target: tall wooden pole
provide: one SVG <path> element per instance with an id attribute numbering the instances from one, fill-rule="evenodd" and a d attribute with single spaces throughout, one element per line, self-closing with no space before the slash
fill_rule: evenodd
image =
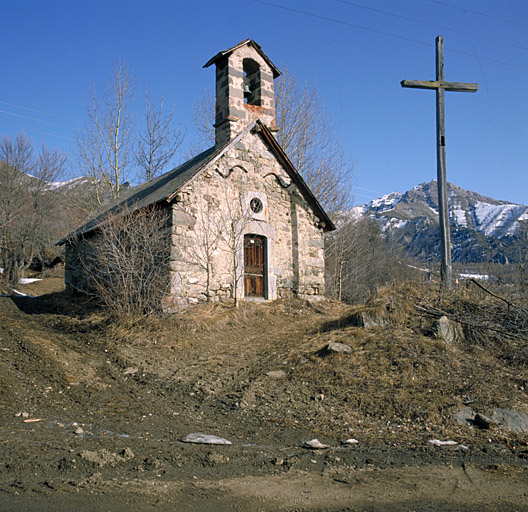
<path id="1" fill-rule="evenodd" d="M 445 131 L 445 91 L 443 87 L 438 87 L 436 90 L 436 117 L 437 176 L 440 233 L 441 255 L 441 266 L 440 268 L 441 280 L 447 288 L 451 288 L 452 282 L 451 247 L 449 221 L 449 213 L 447 195 L 446 164 Z M 444 76 L 443 37 L 439 35 L 436 39 L 436 82 L 444 82 Z"/>
<path id="2" fill-rule="evenodd" d="M 447 189 L 446 166 L 445 121 L 445 108 L 444 104 L 445 90 L 459 92 L 477 92 L 478 84 L 470 83 L 444 82 L 444 75 L 443 36 L 436 36 L 436 81 L 402 80 L 401 85 L 405 87 L 436 90 L 436 136 L 437 158 L 437 178 L 440 232 L 441 252 L 441 279 L 444 286 L 450 288 L 452 284 L 451 245 L 450 238 L 449 215 Z"/>

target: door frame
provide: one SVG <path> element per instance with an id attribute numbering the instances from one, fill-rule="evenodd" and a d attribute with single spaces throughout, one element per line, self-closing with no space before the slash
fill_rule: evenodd
<path id="1" fill-rule="evenodd" d="M 274 252 L 274 248 L 275 228 L 266 222 L 255 220 L 250 220 L 246 222 L 242 235 L 250 234 L 265 236 L 266 244 L 265 277 L 265 300 L 273 300 L 277 299 L 277 275 L 275 271 Z M 238 259 L 237 291 L 238 297 L 245 298 L 244 271 L 244 250 L 242 242 L 242 247 L 239 247 L 237 259 Z"/>
<path id="2" fill-rule="evenodd" d="M 268 299 L 268 267 L 267 263 L 268 259 L 268 247 L 267 238 L 265 235 L 253 233 L 245 233 L 244 236 L 244 266 L 243 270 L 244 292 L 244 297 L 251 299 L 257 299 L 262 298 L 266 300 Z M 246 295 L 245 278 L 246 274 L 245 255 L 246 239 L 251 237 L 262 241 L 262 255 L 263 259 L 262 268 L 262 295 L 248 296 Z"/>

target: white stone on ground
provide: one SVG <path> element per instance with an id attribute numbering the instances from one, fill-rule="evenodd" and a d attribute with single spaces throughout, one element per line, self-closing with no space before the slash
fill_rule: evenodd
<path id="1" fill-rule="evenodd" d="M 301 445 L 302 447 L 310 449 L 324 449 L 329 448 L 329 445 L 326 445 L 322 443 L 317 439 L 313 439 L 311 440 L 306 442 Z"/>
<path id="2" fill-rule="evenodd" d="M 203 444 L 222 445 L 231 445 L 232 443 L 228 440 L 217 436 L 200 433 L 191 433 L 184 438 L 182 442 L 191 443 Z"/>

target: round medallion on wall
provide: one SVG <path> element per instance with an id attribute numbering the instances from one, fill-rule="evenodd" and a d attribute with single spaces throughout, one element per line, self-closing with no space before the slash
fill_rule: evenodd
<path id="1" fill-rule="evenodd" d="M 261 200 L 255 197 L 251 199 L 250 203 L 250 207 L 251 211 L 255 214 L 262 212 L 263 208 L 263 204 Z"/>

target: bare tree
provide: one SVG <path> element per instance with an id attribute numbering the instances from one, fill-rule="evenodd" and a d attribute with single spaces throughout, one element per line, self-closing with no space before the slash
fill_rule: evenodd
<path id="1" fill-rule="evenodd" d="M 318 92 L 317 86 L 309 84 L 300 85 L 294 73 L 286 69 L 276 83 L 275 94 L 278 132 L 277 140 L 323 206 L 328 212 L 333 213 L 349 208 L 352 204 L 351 183 L 353 167 L 346 159 L 341 137 L 336 133 L 333 121 L 326 111 Z"/>
<path id="2" fill-rule="evenodd" d="M 185 250 L 185 258 L 191 265 L 195 265 L 206 273 L 206 292 L 205 294 L 209 301 L 210 293 L 211 281 L 214 274 L 214 264 L 215 256 L 218 252 L 221 237 L 218 228 L 218 220 L 219 204 L 217 198 L 210 197 L 206 198 L 206 204 L 205 208 L 199 208 L 196 215 L 196 221 L 193 227 L 192 226 L 194 243 L 190 244 Z"/>
<path id="3" fill-rule="evenodd" d="M 134 89 L 132 77 L 126 65 L 117 60 L 114 64 L 110 81 L 104 89 L 101 96 L 97 95 L 95 88 L 91 92 L 91 99 L 87 106 L 87 112 L 89 121 L 85 129 L 77 139 L 78 161 L 83 174 L 91 180 L 93 188 L 93 194 L 96 206 L 101 207 L 107 195 L 113 199 L 119 197 L 122 184 L 127 180 L 132 154 L 131 138 L 133 127 L 133 120 L 130 114 L 130 105 L 134 95 Z"/>
<path id="4" fill-rule="evenodd" d="M 231 201 L 227 192 L 228 188 L 225 185 L 224 192 L 225 205 L 221 210 L 216 220 L 216 224 L 220 243 L 228 252 L 230 264 L 232 283 L 232 295 L 237 309 L 240 304 L 239 284 L 243 278 L 243 258 L 239 257 L 243 254 L 244 246 L 244 235 L 246 226 L 247 214 L 244 207 L 242 197 L 239 195 L 235 201 Z"/>
<path id="5" fill-rule="evenodd" d="M 84 255 L 81 255 L 83 271 L 88 278 L 89 288 L 88 292 L 105 305 L 114 316 L 123 317 L 156 313 L 162 311 L 164 298 L 168 295 L 169 288 L 170 235 L 168 210 L 147 207 L 131 213 L 123 212 L 112 215 L 108 215 L 96 234 L 90 239 L 85 241 Z"/>
<path id="6" fill-rule="evenodd" d="M 303 177 L 322 205 L 330 214 L 347 209 L 352 206 L 351 183 L 354 168 L 347 160 L 341 138 L 335 131 L 334 123 L 326 111 L 320 98 L 316 85 L 305 84 L 301 86 L 292 72 L 287 70 L 275 82 L 276 121 L 279 129 L 276 138 L 294 165 Z M 214 145 L 215 136 L 213 127 L 214 121 L 214 99 L 210 91 L 205 91 L 201 101 L 194 106 L 193 122 L 199 135 L 197 143 L 190 150 L 194 155 L 207 146 Z"/>
<path id="7" fill-rule="evenodd" d="M 249 217 L 249 213 L 247 207 L 244 203 L 243 197 L 237 187 L 231 187 L 229 179 L 222 175 L 221 178 L 216 212 L 211 217 L 213 227 L 218 237 L 218 243 L 219 249 L 226 251 L 228 258 L 228 265 L 231 275 L 231 295 L 237 308 L 239 307 L 241 298 L 239 288 L 244 276 L 243 274 L 244 262 L 243 256 L 244 246 L 244 237 Z"/>
<path id="8" fill-rule="evenodd" d="M 145 100 L 145 129 L 144 133 L 139 134 L 135 154 L 135 158 L 136 162 L 139 167 L 139 176 L 141 181 L 149 181 L 161 173 L 171 161 L 184 140 L 184 133 L 180 127 L 174 130 L 173 125 L 174 112 L 165 110 L 163 97 L 157 105 L 147 94 Z"/>
<path id="9" fill-rule="evenodd" d="M 328 294 L 335 299 L 350 302 L 363 301 L 380 286 L 390 281 L 394 277 L 395 265 L 395 257 L 383 238 L 378 226 L 372 220 L 365 218 L 351 220 L 343 219 L 338 223 L 339 229 L 327 237 L 326 266 L 326 277 Z"/>
<path id="10" fill-rule="evenodd" d="M 198 135 L 197 139 L 191 143 L 188 156 L 194 156 L 209 147 L 215 145 L 215 133 L 214 122 L 215 116 L 215 99 L 210 90 L 206 89 L 203 93 L 202 97 L 193 107 L 193 115 L 192 120 Z"/>
<path id="11" fill-rule="evenodd" d="M 64 169 L 66 158 L 57 151 L 51 151 L 42 146 L 40 153 L 34 158 L 32 142 L 23 133 L 13 140 L 4 136 L 0 142 L 0 263 L 4 270 L 4 277 L 12 286 L 16 285 L 23 272 L 42 251 L 49 240 L 49 233 L 45 227 L 53 206 L 49 192 L 50 185 Z"/>

